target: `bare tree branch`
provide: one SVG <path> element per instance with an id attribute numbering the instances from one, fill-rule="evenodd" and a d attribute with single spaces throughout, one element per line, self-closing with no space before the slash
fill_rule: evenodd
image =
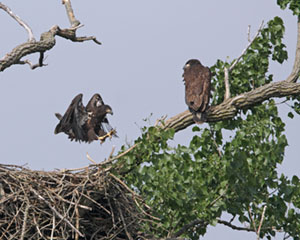
<path id="1" fill-rule="evenodd" d="M 80 23 L 75 17 L 71 4 L 70 0 L 62 0 L 62 4 L 64 4 L 66 9 L 67 14 L 71 25 L 72 27 L 77 26 L 81 25 L 80 24 Z"/>
<path id="2" fill-rule="evenodd" d="M 25 28 L 25 29 L 28 33 L 29 37 L 29 42 L 34 42 L 35 40 L 33 33 L 31 29 L 25 22 L 12 12 L 12 10 L 8 7 L 0 2 L 0 8 L 7 12 L 10 16 L 16 20 L 21 26 Z"/>
<path id="3" fill-rule="evenodd" d="M 297 38 L 296 51 L 294 63 L 292 71 L 290 75 L 287 79 L 286 81 L 289 82 L 296 82 L 299 77 L 300 71 L 300 15 L 298 18 L 297 28 L 298 28 Z"/>
<path id="4" fill-rule="evenodd" d="M 256 38 L 257 38 L 263 27 L 264 22 L 263 20 L 257 32 L 253 38 L 248 44 L 246 48 L 242 51 L 241 55 L 236 59 L 230 67 L 229 70 L 230 73 L 238 62 L 239 62 L 242 57 L 253 43 Z"/>
<path id="5" fill-rule="evenodd" d="M 226 66 L 224 69 L 224 77 L 225 93 L 224 100 L 229 99 L 231 96 L 230 90 L 229 75 L 229 70 Z"/>
<path id="6" fill-rule="evenodd" d="M 256 38 L 257 38 L 263 27 L 264 22 L 263 20 L 256 34 L 250 42 L 250 26 L 248 26 L 248 40 L 249 42 L 247 46 L 242 52 L 240 56 L 235 60 L 229 68 L 225 67 L 224 70 L 224 77 L 225 89 L 225 93 L 224 100 L 226 100 L 230 98 L 231 97 L 230 90 L 229 75 L 230 73 L 236 65 L 245 54 L 249 48 L 253 43 Z"/>
<path id="7" fill-rule="evenodd" d="M 229 222 L 219 219 L 218 218 L 218 223 L 222 224 L 231 228 L 235 230 L 246 231 L 251 232 L 255 232 L 255 230 L 250 228 L 244 227 L 239 227 L 234 225 Z"/>
<path id="8" fill-rule="evenodd" d="M 55 25 L 48 31 L 41 34 L 40 41 L 35 41 L 31 30 L 29 26 L 22 20 L 11 11 L 8 7 L 1 3 L 0 2 L 0 7 L 4 10 L 11 16 L 28 31 L 29 37 L 29 41 L 19 45 L 13 49 L 10 53 L 6 54 L 0 61 L 0 72 L 11 66 L 15 64 L 28 64 L 32 70 L 38 67 L 47 66 L 43 63 L 44 57 L 44 52 L 48 51 L 54 47 L 56 43 L 55 36 L 59 36 L 66 39 L 70 40 L 74 42 L 94 41 L 96 44 L 100 45 L 101 43 L 93 36 L 85 37 L 87 36 L 79 37 L 76 36 L 76 30 L 81 26 L 79 21 L 75 18 L 73 10 L 71 6 L 70 0 L 63 0 L 63 4 L 65 5 L 67 14 L 71 23 L 71 27 L 66 29 L 61 29 L 59 26 Z M 33 64 L 28 60 L 21 60 L 22 57 L 36 53 L 40 53 L 39 63 Z"/>
<path id="9" fill-rule="evenodd" d="M 267 206 L 266 204 L 263 209 L 263 210 L 259 226 L 257 232 L 257 240 L 261 239 L 260 238 L 260 233 L 263 222 L 264 221 L 265 213 Z"/>

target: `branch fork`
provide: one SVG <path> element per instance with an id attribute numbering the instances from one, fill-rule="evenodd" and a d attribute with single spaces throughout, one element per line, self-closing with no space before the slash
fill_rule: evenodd
<path id="1" fill-rule="evenodd" d="M 44 57 L 44 52 L 52 49 L 55 45 L 55 36 L 59 36 L 66 39 L 70 40 L 74 42 L 81 42 L 93 40 L 96 44 L 101 45 L 101 43 L 94 36 L 84 37 L 76 37 L 76 30 L 83 26 L 75 17 L 71 4 L 71 0 L 63 0 L 62 2 L 65 6 L 67 15 L 69 19 L 71 26 L 70 28 L 62 29 L 57 25 L 53 26 L 49 31 L 43 33 L 40 38 L 40 41 L 36 41 L 34 37 L 33 33 L 30 27 L 8 7 L 0 2 L 0 9 L 2 9 L 10 15 L 14 19 L 27 31 L 28 35 L 28 41 L 15 47 L 12 51 L 4 56 L 0 61 L 0 72 L 4 70 L 12 65 L 19 64 L 28 64 L 32 70 L 38 67 L 42 67 L 48 65 L 43 63 Z M 28 60 L 20 60 L 25 56 L 29 55 L 34 53 L 39 53 L 40 55 L 39 61 L 37 64 L 33 64 Z"/>

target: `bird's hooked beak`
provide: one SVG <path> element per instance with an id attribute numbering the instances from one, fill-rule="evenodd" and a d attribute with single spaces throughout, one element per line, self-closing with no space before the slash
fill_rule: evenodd
<path id="1" fill-rule="evenodd" d="M 184 70 L 190 67 L 190 64 L 185 64 L 183 68 Z"/>
<path id="2" fill-rule="evenodd" d="M 106 113 L 109 114 L 113 115 L 113 113 L 112 109 L 108 109 L 107 108 Z"/>

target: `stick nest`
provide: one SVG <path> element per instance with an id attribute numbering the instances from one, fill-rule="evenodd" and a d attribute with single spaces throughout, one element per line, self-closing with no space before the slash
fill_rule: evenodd
<path id="1" fill-rule="evenodd" d="M 125 185 L 122 181 L 100 165 L 94 165 L 75 171 L 69 170 L 48 172 L 42 171 L 33 171 L 23 167 L 10 165 L 0 165 L 0 239 L 4 240 L 9 239 L 73 239 L 77 240 L 84 239 L 139 239 L 138 234 L 141 224 L 147 216 L 145 205 L 140 198 Z"/>

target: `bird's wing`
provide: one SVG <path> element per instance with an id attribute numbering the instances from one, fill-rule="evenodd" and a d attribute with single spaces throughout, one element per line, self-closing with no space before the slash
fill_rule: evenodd
<path id="1" fill-rule="evenodd" d="M 86 134 L 83 128 L 84 123 L 88 120 L 88 115 L 82 103 L 82 94 L 78 94 L 73 100 L 58 124 L 55 129 L 55 133 L 63 132 L 67 134 L 71 140 L 87 141 L 86 140 Z"/>

